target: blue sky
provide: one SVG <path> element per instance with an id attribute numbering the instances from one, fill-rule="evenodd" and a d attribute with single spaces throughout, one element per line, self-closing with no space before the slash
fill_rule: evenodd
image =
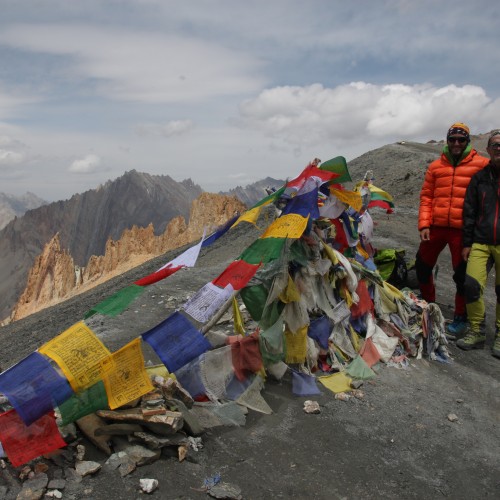
<path id="1" fill-rule="evenodd" d="M 28 190 L 49 201 L 65 199 L 95 187 L 132 169 L 153 174 L 169 175 L 178 182 L 188 177 L 209 192 L 254 182 L 268 176 L 283 178 L 296 175 L 315 156 L 324 161 L 340 154 L 351 160 L 371 149 L 400 140 L 424 141 L 444 138 L 447 128 L 455 121 L 465 121 L 476 134 L 500 128 L 500 104 L 498 3 L 490 0 L 467 1 L 431 0 L 253 0 L 249 3 L 238 0 L 100 0 L 0 0 L 0 191 L 19 196 Z"/>

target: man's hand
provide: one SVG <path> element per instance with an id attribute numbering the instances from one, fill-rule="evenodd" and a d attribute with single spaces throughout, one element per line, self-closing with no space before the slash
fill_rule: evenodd
<path id="1" fill-rule="evenodd" d="M 429 228 L 425 228 L 420 231 L 420 240 L 422 241 L 426 241 L 430 240 L 430 230 Z"/>
<path id="2" fill-rule="evenodd" d="M 468 261 L 469 255 L 471 251 L 471 247 L 464 247 L 462 251 L 462 257 L 464 261 Z"/>

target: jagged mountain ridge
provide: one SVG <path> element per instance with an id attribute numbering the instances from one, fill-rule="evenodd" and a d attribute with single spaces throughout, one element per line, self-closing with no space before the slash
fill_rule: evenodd
<path id="1" fill-rule="evenodd" d="M 221 192 L 220 194 L 235 196 L 244 203 L 247 207 L 251 207 L 263 198 L 266 194 L 265 187 L 280 188 L 286 182 L 283 180 L 278 180 L 271 177 L 266 177 L 266 178 L 244 187 L 238 186 L 225 192 Z"/>
<path id="2" fill-rule="evenodd" d="M 42 253 L 37 257 L 33 266 L 30 270 L 26 286 L 12 313 L 10 320 L 15 321 L 86 291 L 104 282 L 168 251 L 193 242 L 201 237 L 205 228 L 209 234 L 236 214 L 245 210 L 245 205 L 234 196 L 206 193 L 202 193 L 192 204 L 189 223 L 181 216 L 176 217 L 171 220 L 162 234 L 155 236 L 152 224 L 144 228 L 135 226 L 124 231 L 118 241 L 108 239 L 104 256 L 91 256 L 85 267 L 76 266 L 71 255 L 61 247 L 58 233 L 46 244 Z"/>
<path id="3" fill-rule="evenodd" d="M 90 190 L 82 194 L 76 194 L 68 200 L 54 202 L 29 211 L 23 216 L 10 221 L 0 234 L 0 319 L 6 318 L 9 314 L 25 286 L 28 273 L 36 258 L 55 234 L 59 233 L 61 246 L 69 252 L 77 265 L 85 266 L 91 255 L 103 255 L 108 238 L 119 239 L 123 231 L 135 225 L 145 227 L 152 223 L 157 234 L 161 234 L 170 220 L 178 215 L 188 219 L 191 204 L 202 192 L 201 188 L 188 179 L 178 183 L 168 176 L 155 176 L 133 170 L 113 181 L 109 181 L 95 190 Z"/>

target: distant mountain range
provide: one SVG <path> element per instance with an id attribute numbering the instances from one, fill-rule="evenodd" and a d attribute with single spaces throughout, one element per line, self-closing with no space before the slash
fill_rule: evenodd
<path id="1" fill-rule="evenodd" d="M 21 196 L 16 196 L 0 192 L 0 230 L 5 227 L 8 223 L 10 221 L 16 217 L 22 216 L 26 211 L 37 208 L 48 203 L 48 202 L 29 192 Z"/>
<path id="2" fill-rule="evenodd" d="M 204 191 L 190 179 L 178 182 L 167 176 L 150 175 L 133 170 L 97 188 L 81 194 L 76 194 L 68 200 L 49 203 L 28 211 L 7 223 L 0 233 L 0 321 L 8 317 L 26 285 L 28 273 L 48 242 L 58 233 L 61 248 L 69 252 L 76 266 L 85 266 L 91 256 L 99 256 L 104 254 L 108 239 L 118 240 L 124 231 L 134 226 L 146 227 L 152 223 L 155 235 L 162 234 L 171 220 L 179 215 L 188 220 L 192 203 Z M 244 188 L 238 187 L 228 194 L 235 196 L 248 206 L 254 204 L 265 196 L 264 186 L 280 187 L 284 182 L 269 178 Z"/>

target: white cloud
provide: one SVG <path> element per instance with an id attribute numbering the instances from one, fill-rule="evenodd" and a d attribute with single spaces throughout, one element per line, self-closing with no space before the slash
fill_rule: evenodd
<path id="1" fill-rule="evenodd" d="M 26 51 L 71 57 L 70 62 L 66 61 L 68 76 L 77 79 L 92 79 L 100 94 L 110 99 L 156 103 L 160 102 L 197 101 L 208 97 L 239 94 L 257 90 L 263 83 L 263 78 L 258 76 L 258 70 L 262 63 L 253 55 L 215 43 L 193 37 L 171 35 L 158 32 L 125 30 L 118 28 L 81 25 L 32 25 L 21 24 L 8 27 L 0 34 L 0 43 Z"/>
<path id="2" fill-rule="evenodd" d="M 100 157 L 94 154 L 87 154 L 84 158 L 77 160 L 73 161 L 68 170 L 69 172 L 83 174 L 89 174 L 94 173 L 100 170 L 101 161 Z"/>
<path id="3" fill-rule="evenodd" d="M 469 124 L 475 133 L 486 132 L 477 128 L 485 125 L 484 116 L 498 115 L 500 108 L 498 101 L 492 102 L 483 89 L 477 86 L 467 85 L 460 87 L 454 85 L 438 88 L 431 85 L 375 85 L 363 82 L 354 82 L 333 88 L 325 88 L 321 83 L 303 87 L 293 86 L 277 87 L 263 91 L 254 99 L 247 100 L 240 105 L 240 125 L 259 130 L 264 134 L 298 146 L 309 146 L 331 142 L 345 145 L 402 138 L 442 137 L 450 124 L 456 121 L 463 121 Z M 491 118 L 487 126 L 494 124 Z"/>
<path id="4" fill-rule="evenodd" d="M 165 124 L 146 123 L 137 125 L 135 129 L 138 136 L 151 136 L 170 137 L 187 133 L 194 127 L 194 123 L 190 120 L 179 120 L 175 121 L 171 121 Z"/>
<path id="5" fill-rule="evenodd" d="M 26 146 L 21 142 L 7 135 L 0 135 L 0 167 L 4 167 L 16 165 L 23 163 L 27 159 Z"/>

